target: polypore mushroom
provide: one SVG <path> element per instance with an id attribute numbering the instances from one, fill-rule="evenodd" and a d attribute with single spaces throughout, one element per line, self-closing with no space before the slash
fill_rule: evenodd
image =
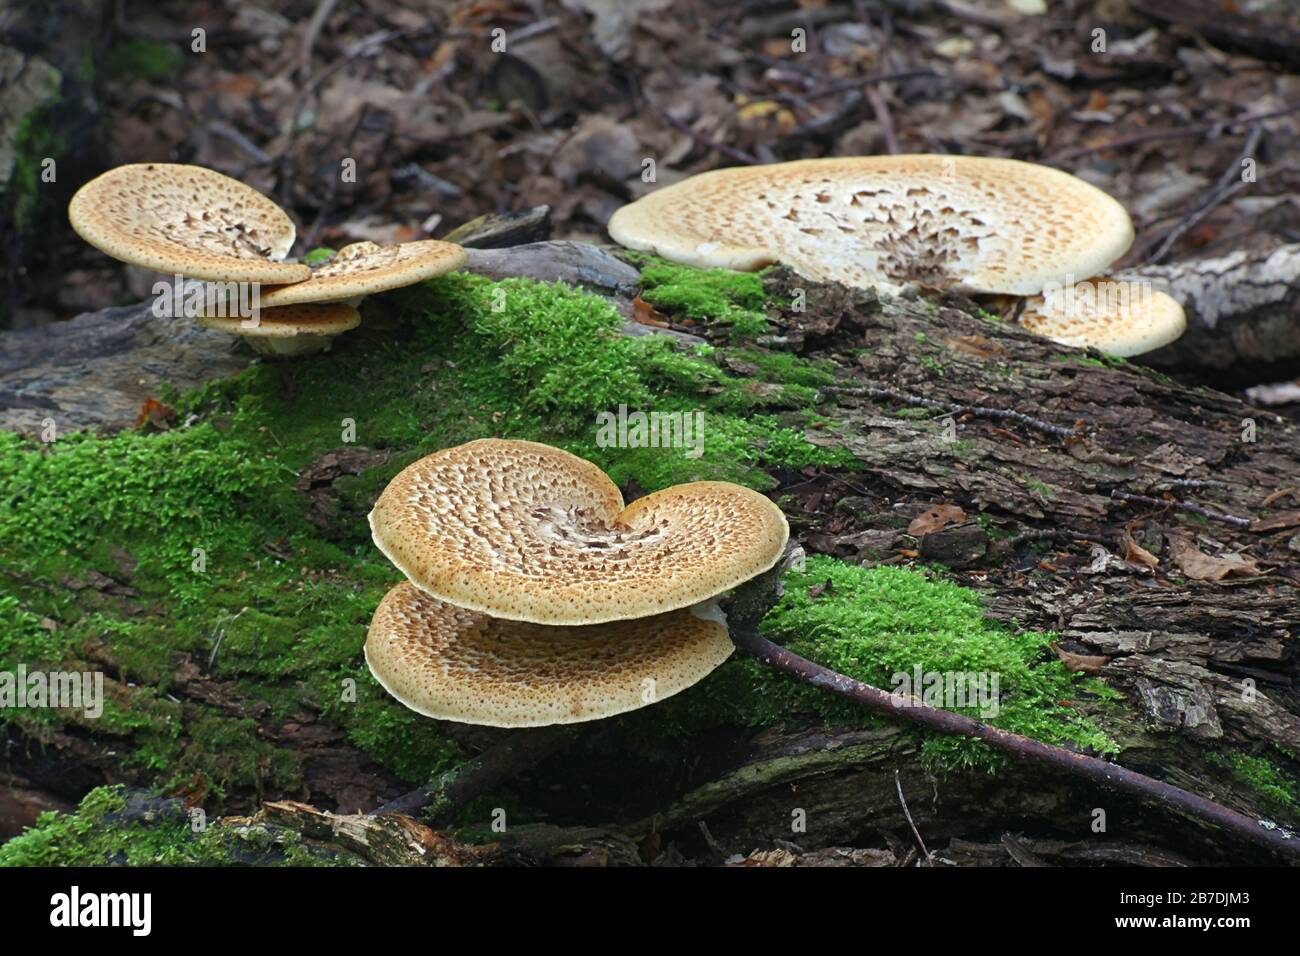
<path id="1" fill-rule="evenodd" d="M 404 581 L 385 595 L 372 620 L 365 645 L 367 665 L 381 685 L 406 707 L 433 718 L 493 726 L 519 727 L 569 723 L 602 718 L 652 704 L 693 685 L 726 660 L 734 648 L 723 623 L 683 610 L 624 622 L 565 627 L 501 620 L 438 600 Z"/>
<path id="2" fill-rule="evenodd" d="M 1119 357 L 1136 356 L 1159 348 L 1178 339 L 1186 329 L 1185 313 L 1178 302 L 1144 282 L 1098 278 L 1053 290 L 1049 295 L 1029 297 L 1019 318 L 1021 326 L 1063 345 L 1094 348 Z"/>
<path id="3" fill-rule="evenodd" d="M 752 270 L 780 262 L 813 279 L 894 291 L 911 282 L 974 293 L 1037 294 L 1050 282 L 1098 274 L 1123 254 L 1133 240 L 1132 224 L 1123 206 L 1100 190 L 1060 170 L 1012 160 L 940 155 L 898 155 L 816 159 L 709 171 L 658 190 L 618 210 L 608 224 L 609 233 L 619 244 L 692 266 Z"/>
<path id="4" fill-rule="evenodd" d="M 198 321 L 210 328 L 240 336 L 258 353 L 272 358 L 293 357 L 321 351 L 338 335 L 360 325 L 360 315 L 356 307 L 346 303 L 319 304 L 261 308 L 255 318 L 248 319 L 237 316 L 200 316 Z"/>
<path id="5" fill-rule="evenodd" d="M 384 247 L 368 241 L 354 243 L 344 247 L 328 262 L 313 271 L 306 282 L 261 290 L 261 303 L 268 307 L 317 302 L 351 301 L 354 305 L 365 296 L 414 284 L 461 268 L 468 257 L 460 245 L 434 240 L 423 240 Z"/>
<path id="6" fill-rule="evenodd" d="M 772 567 L 783 552 L 790 531 L 781 510 L 763 495 L 732 483 L 708 481 L 677 485 L 640 498 L 625 508 L 619 488 L 594 464 L 550 446 L 524 441 L 483 439 L 438 452 L 409 465 L 384 489 L 369 517 L 374 543 L 418 588 L 453 605 L 512 620 L 561 625 L 583 625 L 655 615 L 706 601 Z"/>
<path id="7" fill-rule="evenodd" d="M 286 213 L 267 197 L 238 181 L 206 168 L 177 164 L 153 163 L 125 165 L 108 171 L 81 187 L 69 203 L 69 220 L 74 230 L 91 245 L 122 261 L 170 274 L 224 282 L 291 283 L 307 280 L 312 273 L 307 265 L 282 262 L 295 241 L 295 227 Z"/>

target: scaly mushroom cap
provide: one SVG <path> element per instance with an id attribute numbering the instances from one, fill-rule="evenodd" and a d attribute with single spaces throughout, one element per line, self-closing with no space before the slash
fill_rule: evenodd
<path id="1" fill-rule="evenodd" d="M 653 704 L 693 685 L 726 660 L 734 648 L 724 625 L 686 610 L 624 622 L 576 627 L 560 627 L 501 620 L 440 601 L 403 581 L 385 596 L 372 619 L 364 651 L 369 668 L 381 685 L 403 705 L 428 717 L 490 726 L 519 727 L 572 723 L 606 717 Z"/>
<path id="2" fill-rule="evenodd" d="M 294 245 L 295 227 L 286 213 L 267 197 L 238 181 L 199 166 L 153 163 L 125 165 L 108 171 L 81 187 L 69 203 L 69 221 L 76 232 L 91 245 L 122 261 L 161 272 L 214 281 L 284 283 L 305 281 L 312 273 L 307 265 L 280 262 Z"/>
<path id="3" fill-rule="evenodd" d="M 198 321 L 207 327 L 220 331 L 252 338 L 287 338 L 303 335 L 318 335 L 333 336 L 357 327 L 360 323 L 360 312 L 353 306 L 343 303 L 284 306 L 259 309 L 256 324 L 240 316 L 199 316 Z"/>
<path id="4" fill-rule="evenodd" d="M 790 533 L 784 515 L 769 499 L 749 489 L 725 482 L 698 482 L 674 486 L 643 497 L 625 508 L 618 488 L 596 465 L 551 446 L 522 441 L 483 439 L 438 452 L 408 466 L 385 488 L 369 517 L 375 545 L 419 588 L 452 604 L 506 619 L 544 624 L 577 625 L 651 616 L 703 602 L 771 568 L 780 557 Z"/>
<path id="5" fill-rule="evenodd" d="M 1049 296 L 1036 296 L 1027 300 L 1019 321 L 1027 329 L 1061 344 L 1078 347 L 1093 347 L 1115 356 L 1130 357 L 1152 351 L 1178 339 L 1186 329 L 1185 313 L 1178 302 L 1166 294 L 1152 289 L 1148 283 L 1100 278 L 1075 284 L 1072 289 L 1056 290 Z"/>
<path id="6" fill-rule="evenodd" d="M 910 282 L 983 293 L 1038 294 L 1050 282 L 1096 275 L 1121 256 L 1133 240 L 1132 224 L 1123 206 L 1097 188 L 1056 169 L 1012 160 L 940 155 L 902 155 L 818 159 L 724 169 L 700 174 L 658 190 L 615 212 L 607 231 L 619 244 L 693 266 L 751 270 L 782 262 L 810 279 L 894 290 Z"/>
<path id="7" fill-rule="evenodd" d="M 332 260 L 313 271 L 308 281 L 260 291 L 262 304 L 271 307 L 302 303 L 337 301 L 374 294 L 414 284 L 462 268 L 468 257 L 460 245 L 434 240 L 422 240 L 388 246 L 366 241 L 351 244 L 340 250 Z"/>

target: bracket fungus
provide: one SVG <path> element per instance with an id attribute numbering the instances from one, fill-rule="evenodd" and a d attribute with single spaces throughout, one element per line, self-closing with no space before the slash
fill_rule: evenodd
<path id="1" fill-rule="evenodd" d="M 360 325 L 360 315 L 355 306 L 340 302 L 334 303 L 260 308 L 255 323 L 238 316 L 200 316 L 198 321 L 206 327 L 240 336 L 259 354 L 272 358 L 294 357 L 321 351 L 338 335 Z"/>
<path id="2" fill-rule="evenodd" d="M 696 683 L 724 661 L 734 649 L 715 597 L 775 566 L 788 540 L 788 525 L 779 508 L 757 492 L 723 482 L 696 482 L 667 488 L 624 506 L 620 489 L 596 466 L 563 450 L 527 441 L 484 439 L 440 451 L 408 466 L 384 489 L 369 519 L 379 549 L 409 578 L 385 596 L 373 617 L 365 646 L 366 662 L 381 685 L 406 706 L 430 717 L 497 726 L 521 727 L 592 720 L 653 704 Z"/>
<path id="3" fill-rule="evenodd" d="M 895 291 L 912 282 L 973 293 L 1035 294 L 1067 273 L 1085 277 L 1097 274 L 1123 254 L 1133 240 L 1132 224 L 1122 205 L 1096 187 L 1059 170 L 1015 160 L 920 154 L 816 159 L 724 169 L 700 174 L 656 191 L 618 210 L 609 222 L 609 234 L 620 244 L 693 266 L 751 270 L 780 262 L 813 279 Z"/>
<path id="4" fill-rule="evenodd" d="M 379 497 L 369 517 L 376 546 L 419 588 L 450 603 L 506 619 L 563 625 L 591 624 L 663 613 L 706 601 L 771 568 L 783 552 L 790 531 L 781 510 L 762 494 L 732 483 L 707 481 L 676 485 L 640 498 L 625 508 L 619 488 L 595 465 L 559 449 L 533 442 L 484 439 L 429 455 L 402 470 Z"/>
<path id="5" fill-rule="evenodd" d="M 462 246 L 437 240 L 421 240 L 383 247 L 371 241 L 357 242 L 344 247 L 329 261 L 311 272 L 306 281 L 263 289 L 261 293 L 262 304 L 267 307 L 324 302 L 350 302 L 355 305 L 365 296 L 404 287 L 454 271 L 466 265 L 467 255 Z"/>
<path id="6" fill-rule="evenodd" d="M 1131 357 L 1155 350 L 1178 339 L 1187 328 L 1184 310 L 1173 298 L 1141 282 L 1100 278 L 1076 284 L 1054 296 L 1028 298 L 1019 318 L 1020 324 L 1031 331 L 1062 344 L 1080 347 L 1093 347 L 1118 357 Z"/>
<path id="7" fill-rule="evenodd" d="M 1038 297 L 1049 287 L 1098 275 L 1123 255 L 1135 238 L 1131 221 L 1122 205 L 1099 189 L 1058 169 L 1009 159 L 917 154 L 831 158 L 723 169 L 696 175 L 647 195 L 615 212 L 608 225 L 610 236 L 624 246 L 696 267 L 753 270 L 779 262 L 814 280 L 898 292 L 912 284 L 968 293 Z M 1026 304 L 1040 323 L 1027 326 L 1052 339 L 1056 328 L 1070 329 L 1062 344 L 1106 346 L 1114 340 L 1145 351 L 1155 347 L 1128 335 L 1133 315 L 1100 311 L 1071 313 L 1036 297 Z M 1173 315 L 1163 304 L 1158 319 Z M 1178 323 L 1168 320 L 1161 329 L 1169 331 Z"/>
<path id="8" fill-rule="evenodd" d="M 236 180 L 205 168 L 181 164 L 152 163 L 124 165 L 108 171 L 82 186 L 69 203 L 69 220 L 74 230 L 90 244 L 119 260 L 169 274 L 222 282 L 293 283 L 308 279 L 311 273 L 307 265 L 283 262 L 296 238 L 295 226 L 287 214 L 269 198 Z"/>
<path id="9" fill-rule="evenodd" d="M 366 663 L 380 684 L 403 705 L 428 717 L 490 726 L 521 727 L 581 722 L 623 713 L 669 697 L 697 683 L 729 657 L 734 647 L 723 623 L 683 610 L 629 621 L 574 627 L 561 627 L 502 620 L 440 601 L 404 581 L 387 593 L 373 617 L 365 646 Z"/>

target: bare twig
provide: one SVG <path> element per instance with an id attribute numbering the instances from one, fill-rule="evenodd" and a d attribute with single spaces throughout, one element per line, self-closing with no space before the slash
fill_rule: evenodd
<path id="1" fill-rule="evenodd" d="M 1169 139 L 1192 138 L 1219 131 L 1223 131 L 1272 119 L 1300 111 L 1300 103 L 1295 103 L 1286 107 L 1262 113 L 1250 114 L 1226 121 L 1208 121 L 1191 125 L 1160 130 L 1152 130 L 1093 146 L 1070 149 L 1049 157 L 1046 162 L 1055 163 L 1113 149 L 1120 149 L 1148 142 Z"/>
<path id="2" fill-rule="evenodd" d="M 895 770 L 895 783 L 899 801 L 906 819 L 919 848 L 926 858 L 927 862 L 932 862 L 932 855 L 926 846 L 916 826 L 908 808 L 901 786 L 901 781 L 899 771 Z"/>
<path id="3" fill-rule="evenodd" d="M 1139 494 L 1135 494 L 1112 489 L 1111 498 L 1163 508 L 1175 508 L 1197 514 L 1207 518 L 1245 528 L 1250 526 L 1253 521 L 1249 519 L 1213 511 L 1195 504 L 1178 501 L 1170 501 Z"/>
<path id="4" fill-rule="evenodd" d="M 915 698 L 891 694 L 807 660 L 761 636 L 753 625 L 742 623 L 732 628 L 732 637 L 737 647 L 768 665 L 815 688 L 850 700 L 877 714 L 910 723 L 945 734 L 978 739 L 995 750 L 1025 761 L 1052 767 L 1213 825 L 1292 860 L 1300 860 L 1300 839 L 1286 830 L 1265 828 L 1259 821 L 1192 793 L 1092 756 L 1075 753 L 982 723 L 973 718 L 927 706 Z"/>
<path id="5" fill-rule="evenodd" d="M 892 389 L 868 387 L 828 386 L 818 390 L 823 394 L 890 400 L 916 406 L 940 409 L 951 415 L 970 414 L 978 417 L 1015 422 L 1043 433 L 1063 438 L 1072 437 L 1077 434 L 1076 429 L 1053 424 L 1017 411 L 943 402 Z"/>
<path id="6" fill-rule="evenodd" d="M 686 122 L 677 118 L 666 110 L 656 107 L 656 112 L 667 122 L 676 129 L 687 135 L 706 148 L 717 151 L 739 162 L 749 165 L 762 165 L 762 160 L 744 151 L 705 136 L 695 130 Z"/>
<path id="7" fill-rule="evenodd" d="M 1262 127 L 1258 124 L 1251 126 L 1245 143 L 1237 158 L 1195 208 L 1179 223 L 1168 231 L 1160 245 L 1142 264 L 1152 264 L 1161 262 L 1174 244 L 1185 234 L 1201 222 L 1216 208 L 1247 185 L 1240 179 L 1242 162 L 1254 154 L 1262 135 Z"/>
<path id="8" fill-rule="evenodd" d="M 881 133 L 888 153 L 895 155 L 899 153 L 899 147 L 896 136 L 892 115 L 884 98 L 876 84 L 867 84 L 864 88 L 865 96 L 870 104 L 881 129 Z"/>

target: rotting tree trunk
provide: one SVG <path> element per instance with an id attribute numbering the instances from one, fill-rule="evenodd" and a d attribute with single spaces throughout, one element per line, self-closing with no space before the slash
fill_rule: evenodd
<path id="1" fill-rule="evenodd" d="M 813 442 L 847 448 L 864 470 L 853 476 L 800 475 L 791 526 L 809 550 L 875 562 L 920 558 L 947 565 L 957 579 L 983 592 L 993 617 L 1060 633 L 1059 652 L 1068 665 L 1095 673 L 1125 695 L 1120 763 L 1248 813 L 1262 814 L 1257 795 L 1210 759 L 1215 753 L 1300 752 L 1295 635 L 1300 629 L 1300 437 L 1295 426 L 1221 393 L 1180 385 L 1138 366 L 1064 348 L 987 317 L 964 300 L 878 302 L 873 294 L 813 284 L 778 269 L 767 283 L 778 304 L 806 293 L 806 311 L 777 309 L 770 345 L 830 360 L 838 387 L 824 390 L 821 409 L 833 425 L 808 435 Z M 707 863 L 758 849 L 801 855 L 884 839 L 897 863 L 913 852 L 897 786 L 927 843 L 957 861 L 1104 860 L 1151 863 L 1261 861 L 1260 853 L 1038 767 L 930 776 L 918 758 L 915 735 L 900 729 L 836 730 L 793 716 L 778 726 L 710 733 L 633 762 L 600 725 L 580 729 L 568 750 L 523 764 L 510 790 L 551 822 L 510 829 L 503 852 L 515 859 L 601 864 L 687 857 Z M 80 323 L 0 340 L 0 425 L 22 429 L 53 411 L 89 428 L 128 424 L 155 375 L 185 386 L 244 364 L 223 339 L 197 329 L 160 334 L 142 309 L 83 317 Z M 628 311 L 631 270 L 606 251 L 565 242 L 486 253 L 472 268 L 582 283 Z M 266 809 L 281 824 L 325 842 L 355 842 L 356 823 L 326 826 L 311 810 L 278 804 Z M 905 532 L 910 520 L 938 502 L 959 505 L 970 518 L 915 538 Z M 178 381 L 176 373 L 211 346 L 227 359 Z M 1094 807 L 1106 807 L 1112 824 L 1106 843 L 1089 830 Z M 792 807 L 818 822 L 805 837 L 791 834 Z M 465 731 L 477 750 L 509 732 Z M 82 334 L 104 336 L 77 349 L 49 347 Z"/>
<path id="2" fill-rule="evenodd" d="M 1183 304 L 1189 324 L 1186 334 L 1174 343 L 1155 352 L 1144 361 L 1162 369 L 1225 370 L 1239 365 L 1251 369 L 1285 361 L 1293 369 L 1300 360 L 1300 243 L 1269 248 L 1239 249 L 1225 255 L 1142 267 L 1120 273 L 1118 278 L 1147 280 Z"/>

